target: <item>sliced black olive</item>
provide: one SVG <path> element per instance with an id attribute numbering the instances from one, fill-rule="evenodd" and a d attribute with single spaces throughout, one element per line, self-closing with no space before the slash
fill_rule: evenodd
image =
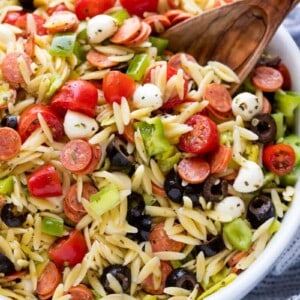
<path id="1" fill-rule="evenodd" d="M 193 290 L 197 282 L 195 275 L 190 271 L 184 268 L 178 268 L 171 271 L 166 280 L 166 286 L 169 287 L 177 287 L 189 290 Z"/>
<path id="2" fill-rule="evenodd" d="M 258 195 L 251 200 L 248 207 L 247 214 L 247 218 L 250 223 L 254 229 L 258 228 L 259 226 L 269 219 L 275 216 L 275 210 L 274 206 L 270 197 L 265 195 Z"/>
<path id="3" fill-rule="evenodd" d="M 4 223 L 9 227 L 18 227 L 22 225 L 25 221 L 27 216 L 27 214 L 18 212 L 16 207 L 12 204 L 5 204 L 2 209 L 1 212 L 1 218 Z"/>
<path id="4" fill-rule="evenodd" d="M 16 116 L 14 115 L 6 115 L 2 118 L 1 122 L 1 126 L 5 127 L 9 127 L 13 129 L 17 130 L 18 124 L 18 120 Z"/>
<path id="5" fill-rule="evenodd" d="M 228 190 L 228 184 L 226 180 L 220 179 L 212 175 L 211 175 L 205 180 L 203 188 L 203 197 L 204 197 L 206 201 L 217 202 L 219 202 L 227 196 Z"/>
<path id="6" fill-rule="evenodd" d="M 265 144 L 275 141 L 277 129 L 275 121 L 271 115 L 272 114 L 264 113 L 259 113 L 253 117 L 250 123 L 250 130 L 257 134 L 258 136 L 258 141 Z"/>
<path id="7" fill-rule="evenodd" d="M 164 182 L 164 188 L 167 195 L 171 200 L 177 203 L 182 203 L 182 199 L 184 191 L 184 187 L 182 185 L 182 181 L 178 174 L 172 169 L 167 175 Z"/>
<path id="8" fill-rule="evenodd" d="M 142 215 L 142 216 L 136 218 L 132 225 L 136 227 L 138 230 L 138 232 L 137 233 L 129 234 L 128 236 L 130 239 L 138 241 L 138 242 L 147 241 L 151 230 L 152 224 L 152 220 L 150 216 L 146 215 Z"/>
<path id="9" fill-rule="evenodd" d="M 223 250 L 225 249 L 225 245 L 221 236 L 222 235 L 218 235 L 216 236 L 212 236 L 214 237 L 207 239 L 209 240 L 195 247 L 197 255 L 200 251 L 203 251 L 205 257 L 210 257 L 215 255 L 219 253 Z"/>
<path id="10" fill-rule="evenodd" d="M 134 225 L 134 222 L 135 224 L 137 218 L 138 218 L 144 214 L 145 204 L 144 200 L 142 195 L 135 192 L 132 192 L 127 198 L 128 202 L 127 215 L 127 220 L 129 224 Z"/>
<path id="11" fill-rule="evenodd" d="M 110 143 L 107 148 L 107 155 L 110 160 L 110 170 L 113 171 L 122 171 L 129 172 L 132 167 L 133 167 L 135 160 L 134 161 L 134 156 L 129 154 L 127 151 L 126 143 L 119 137 L 117 135 Z"/>
<path id="12" fill-rule="evenodd" d="M 127 291 L 131 284 L 131 274 L 130 269 L 126 266 L 115 264 L 116 265 L 111 265 L 105 268 L 104 269 L 102 274 L 100 278 L 100 280 L 105 290 L 109 293 L 115 293 L 115 292 L 110 286 L 109 280 L 107 278 L 107 274 L 110 274 L 117 279 L 120 284 L 124 293 L 125 292 Z"/>
<path id="13" fill-rule="evenodd" d="M 4 255 L 5 254 L 0 253 L 0 273 L 3 273 L 5 275 L 9 275 L 15 272 L 15 267 L 14 265 L 9 258 Z"/>
<path id="14" fill-rule="evenodd" d="M 201 184 L 188 184 L 184 189 L 184 196 L 186 196 L 190 198 L 192 202 L 194 207 L 200 205 L 199 201 L 199 197 L 201 196 L 203 188 L 203 185 Z"/>
<path id="15" fill-rule="evenodd" d="M 20 4 L 24 9 L 24 10 L 31 11 L 35 10 L 34 1 L 35 0 L 19 0 Z"/>

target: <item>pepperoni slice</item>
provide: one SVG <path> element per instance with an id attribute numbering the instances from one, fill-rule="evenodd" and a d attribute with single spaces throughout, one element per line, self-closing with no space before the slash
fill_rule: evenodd
<path id="1" fill-rule="evenodd" d="M 92 145 L 92 159 L 88 166 L 82 170 L 77 172 L 77 174 L 81 175 L 85 175 L 93 172 L 100 161 L 101 157 L 102 157 L 102 153 L 101 148 L 99 145 Z"/>
<path id="2" fill-rule="evenodd" d="M 0 128 L 0 160 L 7 160 L 11 159 L 17 155 L 20 151 L 21 145 L 22 144 L 20 136 L 17 131 L 9 127 L 4 127 Z"/>
<path id="3" fill-rule="evenodd" d="M 110 68 L 114 66 L 118 65 L 118 62 L 114 62 L 110 60 L 107 56 L 95 50 L 90 50 L 87 54 L 86 58 L 87 60 L 91 65 L 96 67 L 100 69 Z"/>
<path id="4" fill-rule="evenodd" d="M 151 245 L 152 249 L 153 252 L 168 251 L 180 252 L 184 246 L 185 245 L 181 242 L 176 241 L 170 238 L 169 237 L 164 229 L 164 223 L 162 222 L 163 223 L 158 223 L 152 230 L 149 235 L 149 241 Z"/>
<path id="5" fill-rule="evenodd" d="M 272 109 L 272 107 L 270 101 L 265 97 L 263 97 L 263 103 L 261 111 L 261 113 L 271 113 Z"/>
<path id="6" fill-rule="evenodd" d="M 78 285 L 73 287 L 71 287 L 67 293 L 71 295 L 71 300 L 94 300 L 94 298 L 93 294 L 85 285 L 81 284 Z"/>
<path id="7" fill-rule="evenodd" d="M 126 19 L 122 25 L 113 36 L 110 40 L 112 42 L 118 44 L 122 44 L 127 43 L 132 40 L 139 35 L 139 31 L 141 27 L 141 22 L 137 16 L 134 16 L 134 17 Z"/>
<path id="8" fill-rule="evenodd" d="M 225 171 L 229 164 L 232 157 L 233 152 L 232 148 L 224 146 L 225 145 L 219 145 L 218 149 L 214 152 L 212 154 L 210 161 L 210 166 L 211 172 L 212 174 L 216 173 L 220 173 L 224 171 Z"/>
<path id="9" fill-rule="evenodd" d="M 170 21 L 165 15 L 158 14 L 154 14 L 146 17 L 143 21 L 144 22 L 151 26 L 152 31 L 158 33 L 160 33 L 167 28 L 171 26 L 171 22 Z"/>
<path id="10" fill-rule="evenodd" d="M 133 39 L 128 41 L 128 43 L 123 43 L 126 45 L 130 45 L 139 44 L 143 42 L 148 39 L 148 38 L 151 33 L 151 26 L 144 22 L 141 22 L 141 26 L 139 30 L 139 34 Z"/>
<path id="11" fill-rule="evenodd" d="M 194 15 L 187 13 L 179 9 L 173 9 L 168 11 L 164 14 L 170 21 L 172 26 L 178 23 L 188 19 Z"/>
<path id="12" fill-rule="evenodd" d="M 66 215 L 70 220 L 76 223 L 80 221 L 86 214 L 87 213 L 81 202 L 78 201 L 77 194 L 77 184 L 73 184 L 69 189 L 66 194 L 63 205 L 63 208 Z M 85 199 L 89 200 L 90 196 L 94 194 L 98 191 L 92 184 L 88 183 L 84 183 L 83 186 L 83 190 L 82 195 Z"/>
<path id="13" fill-rule="evenodd" d="M 214 110 L 219 112 L 222 113 L 227 113 L 231 111 L 232 98 L 229 92 L 223 85 L 216 83 L 211 83 L 205 88 L 204 92 L 203 97 L 205 100 L 209 101 L 209 106 L 211 106 Z"/>
<path id="14" fill-rule="evenodd" d="M 210 173 L 210 167 L 207 161 L 199 157 L 192 157 L 190 158 L 186 158 L 181 160 L 178 165 L 178 173 L 181 178 L 185 181 L 192 184 L 197 184 L 202 182 L 207 178 Z"/>
<path id="15" fill-rule="evenodd" d="M 152 183 L 152 190 L 153 194 L 158 195 L 164 197 L 166 197 L 166 193 L 164 189 L 164 188 L 161 187 L 152 182 L 151 185 Z"/>
<path id="16" fill-rule="evenodd" d="M 4 79 L 14 86 L 16 85 L 25 83 L 25 81 L 22 74 L 20 69 L 20 65 L 19 61 L 23 58 L 25 62 L 28 69 L 23 71 L 28 72 L 29 76 L 33 73 L 30 66 L 32 62 L 30 58 L 26 53 L 20 52 L 11 52 L 5 56 L 2 62 L 1 68 Z"/>
<path id="17" fill-rule="evenodd" d="M 62 277 L 61 274 L 55 264 L 51 261 L 49 261 L 45 268 L 38 279 L 37 285 L 37 289 L 36 289 L 38 296 L 39 294 L 39 299 L 49 299 L 53 294 L 56 288 L 61 281 Z"/>
<path id="18" fill-rule="evenodd" d="M 254 69 L 252 76 L 252 82 L 255 87 L 263 91 L 264 92 L 274 92 L 280 88 L 282 87 L 284 80 L 282 75 L 281 72 L 274 68 L 266 66 L 259 66 Z"/>
<path id="19" fill-rule="evenodd" d="M 283 77 L 283 83 L 281 88 L 288 91 L 291 90 L 292 85 L 292 81 L 291 76 L 289 70 L 285 64 L 283 63 L 279 63 L 277 67 L 276 67 L 281 73 Z"/>
<path id="20" fill-rule="evenodd" d="M 79 172 L 83 170 L 88 167 L 93 157 L 93 153 L 91 145 L 86 141 L 81 139 L 74 139 L 67 143 L 62 150 L 60 158 L 63 165 L 66 169 L 74 173 Z"/>
<path id="21" fill-rule="evenodd" d="M 45 27 L 51 35 L 52 34 L 64 32 L 74 32 L 77 28 L 79 24 L 79 20 L 75 14 L 69 11 L 65 10 L 66 11 L 57 11 L 52 14 L 44 25 L 44 29 Z"/>

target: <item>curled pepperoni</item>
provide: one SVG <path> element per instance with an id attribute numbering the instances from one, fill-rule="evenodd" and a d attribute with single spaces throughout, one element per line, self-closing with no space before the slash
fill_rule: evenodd
<path id="1" fill-rule="evenodd" d="M 185 181 L 192 184 L 197 184 L 202 182 L 207 178 L 210 173 L 210 167 L 207 161 L 206 161 L 200 157 L 193 157 L 189 158 L 186 158 L 181 160 L 178 165 L 178 173 L 181 178 Z"/>
<path id="2" fill-rule="evenodd" d="M 0 161 L 3 160 L 7 160 L 11 159 L 17 155 L 20 151 L 21 146 L 22 142 L 21 143 L 21 138 L 17 131 L 9 127 L 4 127 L 0 128 Z"/>
<path id="3" fill-rule="evenodd" d="M 270 102 L 264 95 L 263 99 L 263 103 L 262 108 L 260 112 L 263 113 L 271 113 L 272 109 L 272 107 Z"/>
<path id="4" fill-rule="evenodd" d="M 19 52 L 11 52 L 5 56 L 2 62 L 1 68 L 4 79 L 14 86 L 21 84 L 24 84 L 25 82 L 23 75 L 20 68 L 20 62 L 23 58 L 24 62 L 25 60 L 26 70 L 23 71 L 26 72 L 30 75 L 32 74 L 31 65 L 32 61 L 29 56 L 25 53 Z"/>
<path id="5" fill-rule="evenodd" d="M 216 173 L 220 173 L 224 171 L 225 171 L 229 164 L 232 157 L 233 151 L 231 147 L 227 147 L 223 145 L 219 145 L 218 149 L 212 153 L 210 160 L 210 164 L 211 172 L 212 174 Z"/>
<path id="6" fill-rule="evenodd" d="M 64 212 L 68 218 L 72 221 L 76 223 L 80 221 L 86 214 L 87 213 L 81 202 L 78 201 L 77 194 L 77 184 L 73 184 L 69 189 L 66 194 L 63 205 Z M 84 183 L 83 186 L 82 197 L 88 200 L 89 200 L 90 196 L 96 193 L 98 191 L 97 190 L 92 184 L 88 183 Z"/>
<path id="7" fill-rule="evenodd" d="M 151 33 L 151 26 L 144 22 L 141 22 L 141 26 L 139 30 L 139 32 L 137 36 L 131 40 L 124 44 L 131 45 L 139 44 L 147 40 Z"/>
<path id="8" fill-rule="evenodd" d="M 266 66 L 259 66 L 254 69 L 252 76 L 252 82 L 255 87 L 263 91 L 264 92 L 274 92 L 282 87 L 284 80 L 282 75 L 281 72 L 274 68 Z"/>
<path id="9" fill-rule="evenodd" d="M 68 292 L 71 296 L 71 300 L 94 300 L 94 298 L 93 294 L 90 289 L 88 289 L 85 285 L 81 284 L 79 284 L 79 285 L 71 287 Z"/>
<path id="10" fill-rule="evenodd" d="M 51 261 L 49 261 L 45 268 L 38 279 L 37 285 L 37 289 L 36 289 L 38 296 L 39 294 L 39 299 L 43 300 L 44 299 L 49 299 L 53 294 L 56 288 L 61 281 L 62 277 L 61 274 L 55 264 Z"/>
<path id="11" fill-rule="evenodd" d="M 143 21 L 144 22 L 148 24 L 151 28 L 153 32 L 160 33 L 164 31 L 166 29 L 171 26 L 171 22 L 170 21 L 165 15 L 158 14 L 154 14 L 146 17 Z"/>
<path id="12" fill-rule="evenodd" d="M 98 145 L 92 145 L 92 159 L 88 165 L 87 167 L 82 170 L 77 172 L 77 174 L 81 175 L 85 175 L 93 172 L 100 161 L 102 154 L 101 147 Z"/>
<path id="13" fill-rule="evenodd" d="M 189 13 L 183 11 L 179 9 L 173 9 L 168 11 L 164 14 L 167 17 L 171 23 L 172 26 L 174 26 L 174 25 L 184 21 L 192 17 L 193 17 L 193 15 Z"/>
<path id="14" fill-rule="evenodd" d="M 124 22 L 110 40 L 112 42 L 116 44 L 122 44 L 127 43 L 131 41 L 140 34 L 141 22 L 137 16 L 134 16 L 134 17 L 126 19 Z"/>
<path id="15" fill-rule="evenodd" d="M 89 63 L 93 66 L 94 66 L 100 69 L 110 68 L 114 66 L 118 65 L 118 62 L 114 62 L 109 59 L 106 55 L 99 52 L 95 50 L 90 50 L 87 54 L 86 58 Z"/>
<path id="16" fill-rule="evenodd" d="M 60 158 L 63 165 L 66 169 L 74 173 L 82 171 L 87 168 L 92 160 L 93 156 L 93 153 L 91 145 L 86 141 L 81 139 L 74 139 L 67 143 L 62 150 Z"/>

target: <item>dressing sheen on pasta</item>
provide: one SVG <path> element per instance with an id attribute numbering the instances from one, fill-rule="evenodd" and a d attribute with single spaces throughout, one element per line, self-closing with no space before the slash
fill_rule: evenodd
<path id="1" fill-rule="evenodd" d="M 264 53 L 251 74 L 233 96 L 229 92 L 231 86 L 240 80 L 230 68 L 214 60 L 201 65 L 189 54 L 168 51 L 168 41 L 158 36 L 166 29 L 195 15 L 234 1 L 200 0 L 109 0 L 38 0 L 32 1 L 2 0 L 0 4 L 0 287 L 0 295 L 11 299 L 96 300 L 100 299 L 181 300 L 203 299 L 231 282 L 254 262 L 280 227 L 281 221 L 292 202 L 300 164 L 299 148 L 300 138 L 294 134 L 294 114 L 300 103 L 300 95 L 292 91 L 289 70 L 276 54 Z"/>

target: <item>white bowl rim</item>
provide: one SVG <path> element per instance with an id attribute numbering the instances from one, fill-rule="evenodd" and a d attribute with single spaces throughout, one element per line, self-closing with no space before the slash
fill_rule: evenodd
<path id="1" fill-rule="evenodd" d="M 299 211 L 298 209 L 300 205 L 300 180 L 297 182 L 295 196 L 291 205 L 284 218 L 280 229 L 273 237 L 263 252 L 249 268 L 242 273 L 231 283 L 210 296 L 206 297 L 205 300 L 226 300 L 233 299 L 238 300 L 242 298 L 252 290 L 268 273 L 279 257 L 292 240 L 296 232 L 300 225 Z M 270 51 L 280 56 L 289 67 L 291 74 L 297 74 L 300 78 L 300 52 L 297 46 L 291 36 L 283 26 L 280 26 L 269 46 Z M 292 88 L 295 91 L 300 92 L 300 80 L 294 80 Z M 300 134 L 300 125 L 298 121 L 298 125 L 296 129 L 297 133 Z M 299 120 L 300 112 L 298 111 L 297 119 Z M 280 49 L 278 49 L 278 45 L 280 45 Z M 289 50 L 287 56 L 287 49 Z"/>

